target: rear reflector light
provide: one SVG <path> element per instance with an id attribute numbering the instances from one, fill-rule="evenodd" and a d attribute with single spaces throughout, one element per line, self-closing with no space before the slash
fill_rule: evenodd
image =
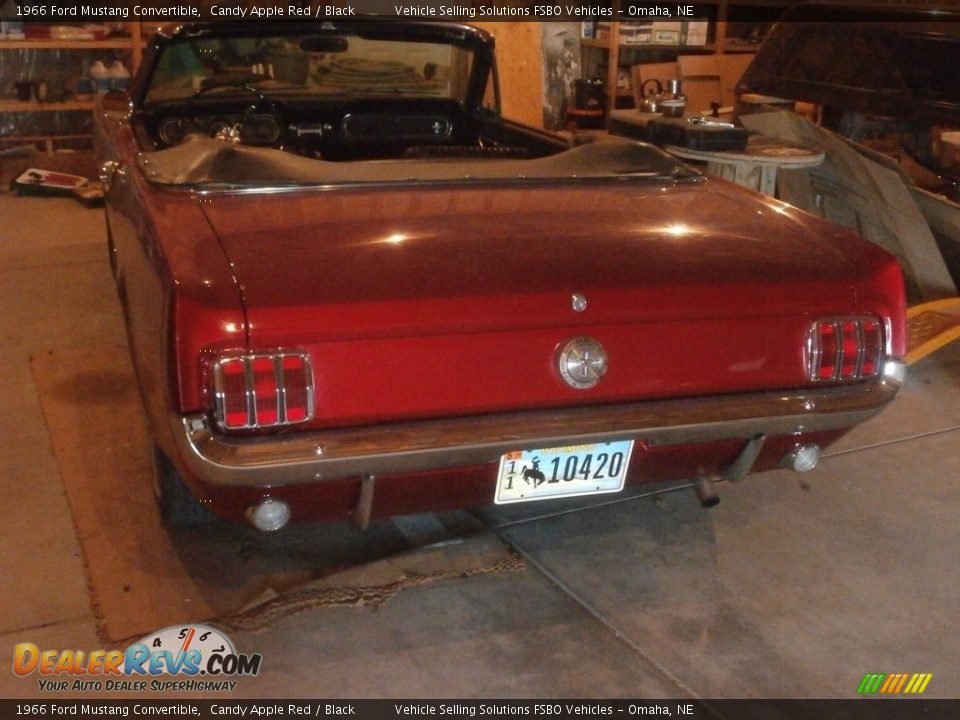
<path id="1" fill-rule="evenodd" d="M 213 390 L 217 423 L 224 429 L 246 429 L 272 427 L 302 422 L 312 418 L 314 396 L 309 356 L 297 353 L 271 353 L 246 355 L 222 358 L 213 364 Z"/>
<path id="2" fill-rule="evenodd" d="M 285 387 L 287 422 L 304 422 L 312 416 L 312 395 L 313 391 L 309 365 L 303 361 L 302 356 L 285 356 L 281 362 L 283 374 L 287 381 Z"/>
<path id="3" fill-rule="evenodd" d="M 256 406 L 256 420 L 258 425 L 269 426 L 278 424 L 280 402 L 278 396 L 279 384 L 277 378 L 277 372 L 274 357 L 254 357 L 252 361 L 254 395 Z"/>
<path id="4" fill-rule="evenodd" d="M 229 427 L 244 427 L 248 421 L 248 407 L 245 362 L 240 358 L 223 361 L 219 367 L 216 396 L 218 403 L 218 415 L 222 425 Z"/>
<path id="5" fill-rule="evenodd" d="M 839 381 L 858 380 L 877 376 L 881 367 L 884 353 L 884 340 L 880 321 L 873 318 L 839 318 L 818 321 L 813 324 L 808 337 L 806 358 L 808 377 L 815 381 Z"/>

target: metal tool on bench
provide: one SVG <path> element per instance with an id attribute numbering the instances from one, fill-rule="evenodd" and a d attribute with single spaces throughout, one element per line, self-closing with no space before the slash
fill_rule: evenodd
<path id="1" fill-rule="evenodd" d="M 733 128 L 737 127 L 733 123 L 716 120 L 712 119 L 713 118 L 698 116 L 700 117 L 691 117 L 687 119 L 687 124 L 699 127 Z"/>

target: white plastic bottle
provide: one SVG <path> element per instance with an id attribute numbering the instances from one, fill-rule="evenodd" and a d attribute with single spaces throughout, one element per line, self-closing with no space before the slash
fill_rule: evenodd
<path id="1" fill-rule="evenodd" d="M 105 93 L 109 90 L 110 84 L 109 72 L 102 61 L 97 60 L 89 67 L 89 75 L 94 82 L 96 92 L 101 94 Z"/>
<path id="2" fill-rule="evenodd" d="M 129 85 L 130 79 L 130 72 L 120 60 L 115 60 L 111 65 L 108 71 L 110 85 L 110 89 L 115 90 L 126 90 Z"/>

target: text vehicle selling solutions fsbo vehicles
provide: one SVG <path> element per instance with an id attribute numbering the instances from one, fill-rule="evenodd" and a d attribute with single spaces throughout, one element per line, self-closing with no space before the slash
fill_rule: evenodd
<path id="1" fill-rule="evenodd" d="M 487 504 L 522 502 L 619 491 L 627 484 L 695 478 L 702 501 L 714 501 L 712 481 L 779 467 L 810 469 L 822 448 L 885 407 L 903 382 L 904 298 L 901 271 L 892 256 L 844 229 L 722 180 L 706 178 L 647 144 L 615 139 L 580 144 L 501 118 L 492 38 L 481 30 L 455 24 L 358 20 L 317 23 L 188 24 L 155 36 L 129 93 L 111 93 L 101 102 L 95 126 L 106 191 L 110 257 L 127 320 L 130 347 L 156 447 L 157 488 L 164 513 L 175 523 L 221 514 L 271 531 L 293 520 L 337 521 Z"/>

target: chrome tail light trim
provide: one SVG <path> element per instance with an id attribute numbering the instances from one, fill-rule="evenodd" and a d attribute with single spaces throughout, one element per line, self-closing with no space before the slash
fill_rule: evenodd
<path id="1" fill-rule="evenodd" d="M 243 430 L 267 428 L 303 423 L 313 419 L 315 408 L 315 397 L 311 359 L 308 354 L 297 352 L 275 352 L 224 356 L 213 362 L 211 368 L 213 383 L 214 417 L 217 426 L 222 430 Z M 267 358 L 272 363 L 276 388 L 276 420 L 272 422 L 260 422 L 258 414 L 254 362 Z M 223 366 L 236 362 L 242 362 L 245 387 L 246 420 L 244 424 L 228 424 L 227 419 L 227 381 Z M 305 417 L 295 420 L 289 420 L 288 385 L 284 364 L 284 360 L 291 357 L 297 358 L 302 364 L 305 383 L 303 390 L 305 394 Z"/>
<path id="2" fill-rule="evenodd" d="M 889 322 L 877 317 L 864 316 L 845 317 L 821 319 L 811 323 L 805 345 L 805 361 L 808 379 L 814 382 L 849 382 L 873 378 L 878 376 L 886 359 L 889 355 Z M 844 377 L 844 363 L 847 358 L 844 350 L 845 332 L 843 327 L 853 325 L 853 333 L 857 347 L 853 373 Z M 822 340 L 824 328 L 831 328 L 834 338 L 835 349 L 832 358 L 826 358 Z M 868 347 L 869 338 L 864 325 L 874 325 L 879 336 L 874 346 Z M 820 375 L 826 361 L 832 361 L 833 372 L 825 378 Z M 866 371 L 867 362 L 872 359 L 873 363 L 872 370 Z M 867 355 L 868 351 L 874 352 L 875 356 L 869 359 Z"/>

